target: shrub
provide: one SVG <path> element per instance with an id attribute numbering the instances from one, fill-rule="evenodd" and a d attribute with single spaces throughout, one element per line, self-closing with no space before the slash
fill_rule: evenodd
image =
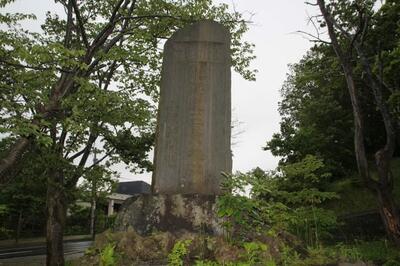
<path id="1" fill-rule="evenodd" d="M 188 253 L 188 248 L 192 241 L 193 240 L 187 239 L 185 240 L 181 240 L 176 242 L 171 252 L 168 256 L 168 265 L 175 266 L 183 266 L 184 264 L 185 258 Z"/>
<path id="2" fill-rule="evenodd" d="M 115 253 L 115 245 L 110 243 L 108 243 L 100 253 L 100 266 L 112 266 L 116 265 L 116 261 L 117 261 Z"/>

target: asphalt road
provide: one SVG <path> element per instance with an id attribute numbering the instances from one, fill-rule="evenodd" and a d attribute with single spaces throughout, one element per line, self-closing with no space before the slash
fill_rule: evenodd
<path id="1" fill-rule="evenodd" d="M 46 254 L 46 245 L 36 245 L 34 246 L 29 246 L 10 248 L 0 248 L 0 261 L 6 259 L 16 258 L 21 257 L 44 255 Z M 64 242 L 64 252 L 65 256 L 77 253 L 83 253 L 85 249 L 87 249 L 92 243 L 92 241 L 78 241 L 74 242 Z"/>

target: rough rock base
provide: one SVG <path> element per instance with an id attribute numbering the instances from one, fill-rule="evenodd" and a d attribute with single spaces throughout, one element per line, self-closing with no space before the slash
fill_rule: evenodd
<path id="1" fill-rule="evenodd" d="M 212 235 L 222 235 L 223 231 L 220 220 L 217 215 L 216 200 L 216 196 L 202 195 L 184 195 L 180 194 L 172 195 L 148 195 L 143 195 L 135 196 L 129 199 L 123 204 L 122 209 L 117 216 L 114 229 L 116 231 L 126 231 L 129 229 L 133 229 L 142 236 L 151 234 L 153 232 L 177 232 L 183 230 L 194 232 L 204 233 Z"/>

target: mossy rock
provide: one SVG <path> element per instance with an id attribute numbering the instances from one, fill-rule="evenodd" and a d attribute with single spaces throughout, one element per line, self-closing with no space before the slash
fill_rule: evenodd
<path id="1" fill-rule="evenodd" d="M 194 265 L 195 260 L 214 261 L 222 265 L 239 261 L 246 259 L 246 251 L 240 244 L 227 241 L 223 236 L 212 236 L 205 234 L 191 232 L 184 230 L 177 231 L 173 234 L 169 232 L 157 232 L 143 237 L 132 229 L 129 230 L 121 232 L 114 232 L 108 231 L 98 235 L 92 248 L 81 258 L 70 263 L 73 265 L 101 265 L 101 255 L 103 250 L 109 245 L 114 246 L 114 254 L 116 265 L 168 265 L 168 256 L 171 252 L 176 242 L 181 241 L 190 240 L 187 249 L 187 255 L 183 259 L 186 265 Z M 276 245 L 276 240 L 268 243 L 263 243 L 269 248 L 258 255 L 261 258 L 266 259 L 273 258 L 277 253 L 272 251 L 280 249 Z"/>
<path id="2" fill-rule="evenodd" d="M 117 215 L 114 227 L 114 231 L 125 231 L 129 228 L 133 228 L 138 233 L 143 236 L 152 234 L 153 232 L 162 231 L 177 232 L 175 231 L 184 230 L 194 232 L 204 233 L 212 235 L 223 235 L 223 230 L 221 220 L 217 215 L 216 196 L 206 195 L 185 195 L 181 194 L 167 195 L 148 195 L 144 194 L 130 198 L 123 205 L 121 210 Z"/>

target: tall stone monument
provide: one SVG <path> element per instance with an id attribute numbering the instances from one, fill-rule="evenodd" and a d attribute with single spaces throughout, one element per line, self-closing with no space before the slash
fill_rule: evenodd
<path id="1" fill-rule="evenodd" d="M 182 230 L 215 234 L 222 234 L 221 221 L 217 214 L 216 195 L 220 194 L 221 172 L 231 172 L 230 132 L 231 128 L 230 53 L 230 35 L 227 29 L 214 21 L 200 21 L 177 31 L 166 43 L 164 53 L 155 155 L 155 171 L 153 175 L 153 194 L 134 196 L 125 202 L 115 221 L 114 229 L 122 231 L 132 228 L 141 235 L 148 235 L 155 231 L 181 232 Z"/>
<path id="2" fill-rule="evenodd" d="M 153 174 L 153 192 L 157 194 L 188 194 L 215 195 L 220 193 L 221 172 L 231 172 L 232 160 L 230 143 L 231 133 L 231 110 L 230 35 L 228 30 L 220 24 L 213 21 L 200 21 L 178 31 L 165 43 L 158 120 L 155 154 L 155 170 Z"/>

